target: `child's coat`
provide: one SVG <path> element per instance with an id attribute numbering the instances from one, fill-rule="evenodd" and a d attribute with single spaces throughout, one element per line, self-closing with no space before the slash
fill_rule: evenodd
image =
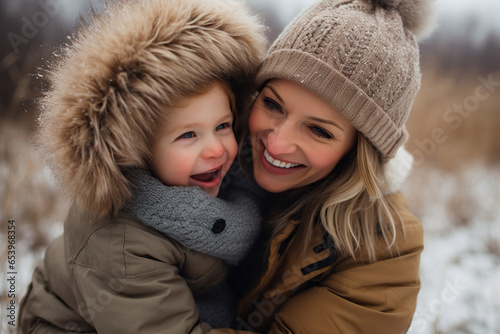
<path id="1" fill-rule="evenodd" d="M 54 241 L 47 250 L 44 262 L 35 271 L 33 280 L 21 310 L 19 322 L 23 333 L 55 333 L 59 332 L 70 333 L 173 333 L 207 333 L 211 328 L 205 323 L 199 323 L 198 315 L 192 294 L 208 290 L 222 282 L 227 274 L 227 268 L 223 261 L 214 257 L 187 249 L 125 213 L 121 213 L 112 221 L 105 219 L 95 220 L 73 206 L 65 223 L 65 234 Z"/>

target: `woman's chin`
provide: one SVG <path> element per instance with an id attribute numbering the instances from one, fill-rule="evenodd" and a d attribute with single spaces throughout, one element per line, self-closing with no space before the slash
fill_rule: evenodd
<path id="1" fill-rule="evenodd" d="M 274 193 L 278 193 L 286 191 L 293 187 L 278 180 L 276 180 L 276 176 L 270 175 L 265 172 L 260 171 L 254 167 L 254 178 L 256 183 L 262 188 L 269 192 Z"/>

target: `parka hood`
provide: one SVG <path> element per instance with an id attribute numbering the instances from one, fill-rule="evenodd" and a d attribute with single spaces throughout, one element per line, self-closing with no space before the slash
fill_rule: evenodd
<path id="1" fill-rule="evenodd" d="M 120 169 L 129 166 L 137 166 L 146 168 L 156 124 L 162 115 L 182 98 L 195 93 L 217 80 L 227 82 L 234 89 L 238 101 L 238 93 L 249 91 L 251 79 L 264 54 L 266 45 L 263 25 L 243 4 L 230 0 L 133 0 L 107 2 L 104 10 L 82 24 L 71 45 L 65 46 L 49 67 L 49 87 L 40 103 L 41 112 L 36 140 L 42 155 L 54 172 L 63 189 L 78 206 L 99 217 L 117 213 L 131 197 L 130 185 Z"/>

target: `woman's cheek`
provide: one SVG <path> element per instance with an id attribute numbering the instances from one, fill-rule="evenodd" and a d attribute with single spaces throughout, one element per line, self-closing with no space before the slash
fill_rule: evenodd
<path id="1" fill-rule="evenodd" d="M 263 116 L 263 112 L 256 106 L 255 105 L 252 109 L 249 119 L 249 128 L 251 136 L 253 136 L 258 132 L 261 127 L 263 127 L 264 120 L 262 116 Z"/>

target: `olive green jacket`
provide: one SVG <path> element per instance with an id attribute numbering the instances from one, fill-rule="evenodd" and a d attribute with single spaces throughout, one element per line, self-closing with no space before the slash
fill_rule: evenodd
<path id="1" fill-rule="evenodd" d="M 65 233 L 48 246 L 44 260 L 36 269 L 28 292 L 21 305 L 19 323 L 22 333 L 194 333 L 207 333 L 212 329 L 208 324 L 200 323 L 197 309 L 192 294 L 209 290 L 223 281 L 227 274 L 227 266 L 220 259 L 188 249 L 147 226 L 125 212 L 121 212 L 116 218 L 93 221 L 89 216 L 73 207 L 65 222 Z"/>

